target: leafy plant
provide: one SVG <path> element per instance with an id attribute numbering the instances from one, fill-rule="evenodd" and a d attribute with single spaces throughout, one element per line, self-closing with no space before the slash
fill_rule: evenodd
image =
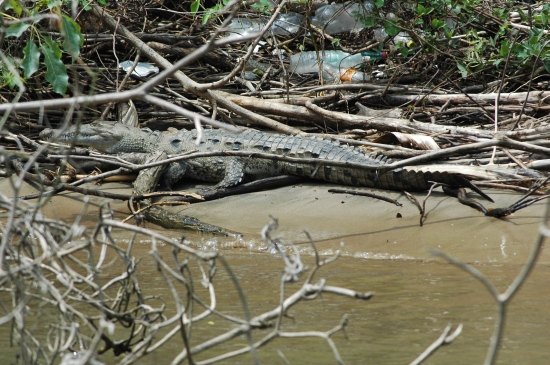
<path id="1" fill-rule="evenodd" d="M 68 77 L 66 67 L 62 60 L 63 51 L 69 54 L 74 61 L 79 55 L 84 39 L 79 25 L 70 17 L 62 12 L 61 7 L 65 4 L 70 3 L 70 0 L 41 0 L 34 3 L 34 7 L 30 9 L 25 8 L 18 0 L 8 0 L 4 7 L 3 17 L 9 25 L 5 31 L 6 42 L 15 41 L 25 42 L 22 50 L 23 58 L 18 66 L 22 69 L 24 79 L 28 79 L 40 70 L 40 61 L 41 57 L 46 70 L 44 75 L 46 79 L 52 86 L 55 93 L 65 94 L 68 84 Z M 61 39 L 53 39 L 43 33 L 38 24 L 45 14 L 50 14 L 58 17 L 59 30 L 64 37 Z M 13 78 L 18 76 L 13 75 L 3 67 L 1 75 L 1 84 L 13 85 Z M 90 2 L 85 0 L 79 0 L 84 9 L 90 6 Z M 106 4 L 106 0 L 97 0 L 102 4 Z"/>
<path id="2" fill-rule="evenodd" d="M 222 0 L 213 6 L 209 8 L 205 8 L 202 19 L 202 24 L 206 24 L 209 20 L 215 17 L 217 13 L 223 9 L 225 5 L 229 4 L 229 0 Z M 190 10 L 195 17 L 201 6 L 201 0 L 195 0 L 191 3 Z"/>

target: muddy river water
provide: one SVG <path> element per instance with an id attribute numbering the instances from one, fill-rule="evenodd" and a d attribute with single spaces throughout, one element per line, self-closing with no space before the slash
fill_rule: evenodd
<path id="1" fill-rule="evenodd" d="M 448 324 L 464 326 L 462 333 L 453 343 L 440 349 L 425 364 L 470 364 L 483 362 L 495 323 L 496 307 L 493 299 L 479 281 L 452 265 L 432 255 L 427 248 L 436 248 L 472 265 L 488 277 L 500 291 L 504 291 L 524 264 L 536 239 L 545 203 L 538 203 L 502 220 L 487 217 L 441 194 L 429 199 L 427 204 L 428 216 L 424 226 L 420 228 L 418 210 L 400 193 L 382 192 L 402 202 L 403 208 L 369 198 L 327 193 L 328 185 L 308 183 L 183 207 L 173 208 L 212 224 L 219 225 L 243 233 L 243 238 L 223 238 L 162 229 L 147 223 L 147 228 L 157 229 L 169 237 L 179 238 L 184 234 L 191 247 L 219 250 L 234 270 L 254 316 L 277 307 L 279 300 L 282 260 L 262 241 L 259 233 L 271 215 L 278 218 L 280 227 L 276 234 L 283 242 L 296 244 L 305 263 L 311 268 L 314 264 L 313 252 L 303 231 L 307 229 L 324 259 L 343 247 L 342 257 L 318 271 L 315 278 L 326 278 L 327 284 L 372 293 L 373 297 L 366 301 L 329 295 L 295 305 L 283 322 L 283 329 L 290 331 L 328 330 L 338 324 L 345 314 L 350 319 L 345 333 L 339 332 L 333 338 L 345 364 L 407 364 L 437 338 Z M 550 255 L 544 249 L 535 269 L 509 306 L 508 318 L 498 364 L 545 364 L 550 357 L 550 286 Z M 336 364 L 330 348 L 321 338 L 276 340 L 259 350 L 259 359 L 266 364 L 285 364 L 276 351 L 281 351 L 291 364 Z M 163 296 L 170 306 L 170 291 L 162 282 L 150 256 L 151 240 L 140 235 L 132 253 L 139 260 L 140 283 L 145 294 Z M 64 193 L 44 208 L 45 215 L 69 221 L 80 211 L 79 197 Z M 137 363 L 142 364 L 168 364 L 183 347 L 180 337 Z M 235 289 L 217 291 L 218 310 L 242 318 L 243 312 Z M 233 326 L 217 317 L 195 331 L 195 345 Z M 496 203 L 488 206 L 506 206 L 517 199 L 519 195 L 489 190 Z M 92 203 L 82 223 L 93 227 L 101 199 L 92 197 Z M 220 269 L 216 276 L 217 286 L 233 288 L 226 270 Z M 246 345 L 246 338 L 240 338 L 215 351 L 230 351 Z M 115 201 L 112 206 L 118 219 L 128 215 L 125 203 Z M 101 188 L 110 191 L 128 191 L 128 185 L 106 184 Z M 222 363 L 252 363 L 250 356 L 245 355 Z M 0 346 L 7 349 L 6 327 L 0 327 Z M 122 245 L 129 238 L 128 233 L 115 233 Z M 300 288 L 300 283 L 287 285 L 287 295 Z M 163 255 L 170 256 L 170 247 L 159 247 Z M 118 359 L 107 356 L 102 360 L 114 364 Z M 260 339 L 264 335 L 257 331 L 253 339 Z M 116 269 L 116 261 L 106 271 Z"/>

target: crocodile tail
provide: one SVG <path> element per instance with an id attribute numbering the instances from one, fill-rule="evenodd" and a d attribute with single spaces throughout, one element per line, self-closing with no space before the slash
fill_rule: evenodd
<path id="1" fill-rule="evenodd" d="M 493 202 L 493 200 L 481 190 L 472 182 L 466 178 L 456 173 L 443 172 L 435 171 L 436 172 L 429 171 L 423 172 L 404 169 L 396 169 L 383 174 L 379 178 L 380 183 L 377 187 L 392 190 L 419 191 L 427 190 L 435 183 L 440 183 L 452 186 L 468 187 L 489 201 Z"/>

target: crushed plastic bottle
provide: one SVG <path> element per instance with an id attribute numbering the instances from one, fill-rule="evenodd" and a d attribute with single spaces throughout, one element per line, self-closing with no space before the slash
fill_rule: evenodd
<path id="1" fill-rule="evenodd" d="M 151 64 L 140 62 L 138 62 L 132 73 L 133 76 L 141 77 L 143 78 L 155 74 L 159 73 L 159 68 Z M 133 65 L 133 61 L 128 60 L 120 63 L 118 68 L 122 68 L 125 72 L 129 72 Z"/>
<path id="2" fill-rule="evenodd" d="M 356 31 L 364 28 L 364 26 L 359 19 L 360 17 L 372 12 L 373 6 L 372 1 L 368 0 L 363 3 L 355 3 L 349 2 L 342 4 L 332 4 L 321 7 L 315 12 L 311 22 L 314 26 L 324 30 L 328 34 L 334 34 L 354 30 Z"/>
<path id="3" fill-rule="evenodd" d="M 363 52 L 351 55 L 349 53 L 337 50 L 327 51 L 323 53 L 319 53 L 319 59 L 323 61 L 323 64 L 330 64 L 340 69 L 345 69 L 352 68 L 363 63 L 378 59 L 384 59 L 388 56 L 386 52 Z M 301 74 L 313 72 L 318 73 L 319 71 L 319 65 L 317 53 L 313 51 L 308 52 L 302 52 L 290 56 L 290 72 Z"/>
<path id="4" fill-rule="evenodd" d="M 305 23 L 305 17 L 299 13 L 289 12 L 284 14 L 280 14 L 272 25 L 271 30 L 276 35 L 290 35 L 298 32 Z M 267 23 L 265 20 L 244 18 L 238 17 L 239 18 L 234 18 L 228 27 L 227 32 L 233 34 L 235 33 L 244 36 L 252 33 L 261 31 Z"/>

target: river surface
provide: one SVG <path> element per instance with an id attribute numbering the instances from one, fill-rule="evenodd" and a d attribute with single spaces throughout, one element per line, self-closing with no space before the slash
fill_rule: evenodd
<path id="1" fill-rule="evenodd" d="M 311 268 L 315 266 L 313 250 L 302 230 L 308 229 L 322 258 L 329 257 L 341 249 L 341 258 L 320 269 L 313 282 L 324 277 L 326 284 L 374 294 L 370 300 L 352 299 L 326 294 L 314 300 L 300 302 L 289 310 L 289 317 L 283 319 L 282 329 L 286 331 L 327 331 L 337 325 L 345 314 L 350 319 L 346 330 L 331 336 L 346 364 L 407 364 L 438 338 L 447 324 L 464 326 L 462 333 L 453 343 L 438 350 L 425 364 L 462 364 L 483 363 L 495 322 L 496 306 L 492 297 L 480 282 L 451 264 L 433 256 L 427 248 L 435 248 L 470 264 L 487 276 L 500 291 L 504 291 L 521 269 L 535 241 L 545 204 L 540 202 L 503 220 L 486 217 L 468 207 L 460 205 L 453 199 L 436 194 L 427 204 L 429 214 L 424 226 L 420 228 L 418 210 L 399 193 L 377 192 L 397 199 L 405 206 L 399 207 L 369 198 L 326 193 L 332 185 L 304 184 L 268 191 L 176 208 L 201 220 L 243 233 L 243 238 L 225 238 L 160 229 L 151 224 L 145 225 L 177 240 L 184 234 L 189 245 L 203 250 L 214 249 L 222 253 L 237 277 L 253 316 L 275 308 L 279 303 L 282 260 L 260 237 L 259 232 L 272 215 L 279 218 L 280 229 L 275 233 L 285 244 L 295 243 L 305 263 Z M 535 269 L 508 308 L 508 318 L 498 364 L 544 364 L 550 357 L 550 320 L 549 253 L 543 251 Z M 295 339 L 276 339 L 258 351 L 261 362 L 267 364 L 284 364 L 278 350 L 293 364 L 335 364 L 334 356 L 325 341 L 319 338 Z M 138 274 L 144 294 L 162 296 L 168 308 L 173 307 L 173 299 L 165 282 L 161 279 L 150 253 L 153 244 L 149 237 L 139 236 L 132 252 L 138 261 Z M 243 319 L 243 310 L 237 293 L 226 270 L 219 264 L 216 279 L 218 310 Z M 43 210 L 46 215 L 69 221 L 80 211 L 79 198 L 70 193 L 57 198 Z M 212 316 L 196 326 L 191 341 L 194 346 L 235 326 L 220 318 Z M 167 364 L 183 349 L 182 339 L 177 337 L 142 360 L 138 364 Z M 97 207 L 103 200 L 94 197 L 82 223 L 91 227 L 97 220 Z M 506 206 L 520 196 L 508 193 L 489 191 L 497 203 L 489 206 Z M 237 349 L 247 344 L 243 336 L 214 350 L 210 356 Z M 128 214 L 124 203 L 112 202 L 118 219 Z M 248 354 L 223 362 L 231 364 L 254 363 Z M 104 280 L 118 272 L 117 260 L 104 269 Z M 305 275 L 296 283 L 286 285 L 286 296 L 299 289 Z M 102 189 L 127 192 L 127 186 L 107 183 Z M 126 232 L 114 232 L 121 247 L 131 238 Z M 7 329 L 0 326 L 0 346 L 7 348 Z M 171 247 L 158 245 L 165 261 L 170 262 Z M 253 332 L 255 342 L 271 330 Z M 117 363 L 118 358 L 103 356 L 105 363 Z M 113 252 L 108 252 L 108 261 L 116 258 Z M 196 360 L 203 360 L 209 356 L 201 355 Z"/>

